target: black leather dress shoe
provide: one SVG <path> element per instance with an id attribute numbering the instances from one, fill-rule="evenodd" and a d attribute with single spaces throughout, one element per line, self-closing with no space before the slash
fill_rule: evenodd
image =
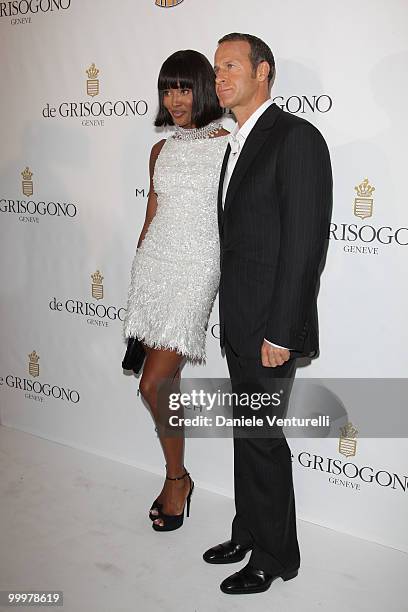
<path id="1" fill-rule="evenodd" d="M 244 546 L 233 542 L 230 540 L 213 547 L 208 550 L 203 554 L 203 558 L 207 563 L 218 564 L 222 564 L 238 562 L 242 560 L 248 552 L 252 549 L 252 545 Z"/>
<path id="2" fill-rule="evenodd" d="M 286 571 L 277 575 L 271 575 L 264 572 L 263 570 L 254 568 L 247 565 L 242 569 L 227 578 L 221 583 L 220 587 L 223 592 L 227 594 L 246 594 L 257 593 L 265 591 L 268 589 L 274 580 L 280 577 L 285 581 L 289 580 L 297 576 L 299 570 Z"/>

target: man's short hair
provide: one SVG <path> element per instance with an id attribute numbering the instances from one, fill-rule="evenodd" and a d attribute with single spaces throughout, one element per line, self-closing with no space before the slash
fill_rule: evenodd
<path id="1" fill-rule="evenodd" d="M 275 62 L 273 54 L 269 46 L 259 38 L 253 35 L 244 33 L 231 33 L 222 37 L 217 43 L 220 44 L 225 42 L 244 41 L 248 42 L 250 46 L 250 52 L 249 56 L 253 69 L 253 73 L 255 73 L 258 66 L 261 62 L 266 61 L 269 65 L 270 69 L 268 77 L 268 82 L 271 82 L 275 74 Z"/>

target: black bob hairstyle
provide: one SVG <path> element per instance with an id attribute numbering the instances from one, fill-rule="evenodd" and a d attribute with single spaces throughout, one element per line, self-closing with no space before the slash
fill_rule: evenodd
<path id="1" fill-rule="evenodd" d="M 172 54 L 162 65 L 158 79 L 159 101 L 159 108 L 154 125 L 160 127 L 174 124 L 171 116 L 163 104 L 164 91 L 171 89 L 191 89 L 193 98 L 192 115 L 192 122 L 198 129 L 221 117 L 223 113 L 215 91 L 215 77 L 213 68 L 205 56 L 195 50 L 181 50 Z"/>

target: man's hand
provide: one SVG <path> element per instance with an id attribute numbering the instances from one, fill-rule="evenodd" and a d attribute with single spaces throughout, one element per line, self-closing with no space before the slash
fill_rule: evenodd
<path id="1" fill-rule="evenodd" d="M 261 353 L 262 365 L 266 367 L 275 367 L 283 365 L 290 357 L 290 351 L 287 349 L 275 347 L 270 344 L 264 340 L 261 349 Z"/>

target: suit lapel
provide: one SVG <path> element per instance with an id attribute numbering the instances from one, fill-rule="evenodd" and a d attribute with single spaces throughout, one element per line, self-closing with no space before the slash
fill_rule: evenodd
<path id="1" fill-rule="evenodd" d="M 221 169 L 220 179 L 219 183 L 218 194 L 217 209 L 218 207 L 218 220 L 220 231 L 222 227 L 223 217 L 223 209 L 222 204 L 223 188 L 226 170 L 228 162 L 231 149 L 230 145 L 228 143 L 224 157 Z"/>
<path id="2" fill-rule="evenodd" d="M 226 196 L 224 208 L 224 214 L 233 200 L 239 186 L 249 167 L 260 149 L 270 134 L 270 130 L 273 126 L 280 112 L 279 107 L 272 103 L 260 117 L 249 134 L 245 142 L 235 167 L 231 176 Z M 222 184 L 225 175 L 226 163 L 223 166 L 223 173 L 221 177 Z M 222 186 L 221 188 L 221 196 L 222 194 Z"/>

